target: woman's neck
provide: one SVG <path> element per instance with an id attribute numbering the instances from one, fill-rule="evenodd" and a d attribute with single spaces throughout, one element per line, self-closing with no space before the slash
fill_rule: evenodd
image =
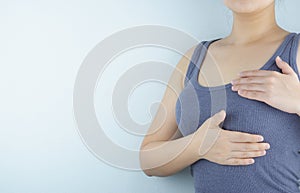
<path id="1" fill-rule="evenodd" d="M 271 4 L 271 5 L 262 10 L 256 12 L 250 13 L 233 13 L 233 24 L 231 33 L 226 39 L 233 44 L 239 45 L 240 44 L 246 44 L 254 42 L 260 40 L 260 39 L 270 35 L 270 33 L 277 31 L 282 30 L 277 24 L 276 22 L 275 15 L 275 9 L 274 4 Z"/>

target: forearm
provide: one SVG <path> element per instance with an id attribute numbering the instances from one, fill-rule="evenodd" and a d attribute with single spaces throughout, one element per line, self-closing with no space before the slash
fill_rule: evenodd
<path id="1" fill-rule="evenodd" d="M 198 151 L 201 143 L 201 139 L 194 133 L 187 136 L 177 139 L 169 141 L 152 142 L 146 145 L 141 149 L 140 156 L 141 166 L 145 173 L 149 176 L 168 176 L 178 172 L 179 171 L 190 165 L 201 158 L 199 155 Z"/>

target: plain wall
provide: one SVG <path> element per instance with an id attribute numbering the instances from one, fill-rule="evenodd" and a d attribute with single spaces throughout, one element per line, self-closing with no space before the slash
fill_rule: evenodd
<path id="1" fill-rule="evenodd" d="M 144 193 L 193 193 L 193 180 L 187 168 L 172 176 L 166 177 L 148 177 L 140 171 L 130 171 L 111 166 L 95 157 L 84 144 L 76 128 L 76 123 L 74 119 L 72 101 L 74 84 L 79 67 L 86 56 L 99 42 L 114 33 L 130 27 L 148 24 L 167 26 L 181 30 L 195 37 L 200 41 L 225 36 L 231 31 L 231 12 L 219 1 L 189 0 L 185 1 L 173 0 L 154 0 L 150 1 L 140 0 L 122 0 L 98 1 L 94 0 L 38 1 L 32 0 L 22 1 L 13 0 L 9 1 L 0 1 L 0 86 L 1 90 L 0 111 L 0 193 Z M 101 95 L 103 87 L 96 88 L 98 95 L 95 105 L 97 113 L 105 126 L 107 135 L 119 143 L 130 148 L 138 149 L 142 140 L 142 136 L 132 136 L 120 129 L 109 109 L 109 105 L 104 106 L 103 101 L 109 101 L 110 89 L 114 84 L 110 77 L 116 78 L 125 71 L 127 66 L 149 59 L 161 60 L 173 65 L 179 61 L 180 55 L 166 50 L 151 48 L 146 48 L 130 52 L 112 62 L 102 82 L 108 90 L 105 97 Z M 129 98 L 130 115 L 136 122 L 147 122 L 151 121 L 148 111 L 153 101 L 160 101 L 166 85 L 151 82 L 143 85 Z M 285 29 L 296 32 L 300 32 L 299 13 L 300 1 L 296 0 L 281 1 L 277 10 L 278 23 Z M 169 77 L 170 72 L 164 74 Z"/>

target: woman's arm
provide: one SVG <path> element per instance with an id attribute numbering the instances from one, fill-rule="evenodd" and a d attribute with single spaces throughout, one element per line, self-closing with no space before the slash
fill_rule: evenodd
<path id="1" fill-rule="evenodd" d="M 140 148 L 140 161 L 141 167 L 146 175 L 151 176 L 168 176 L 176 173 L 200 159 L 206 159 L 219 164 L 228 165 L 246 165 L 251 164 L 255 161 L 251 158 L 265 155 L 265 150 L 269 148 L 266 143 L 260 143 L 263 139 L 258 138 L 261 136 L 244 133 L 224 130 L 218 126 L 225 118 L 225 112 L 216 114 L 208 119 L 192 134 L 183 137 L 178 129 L 175 117 L 175 106 L 179 93 L 183 87 L 183 82 L 189 62 L 184 56 L 172 74 L 167 88 L 160 105 L 147 134 L 144 139 Z M 193 48 L 186 55 L 189 59 L 193 51 Z"/>
<path id="2" fill-rule="evenodd" d="M 195 45 L 182 57 L 171 76 L 160 105 L 149 129 L 144 139 L 140 148 L 140 160 L 141 166 L 145 174 L 149 176 L 155 175 L 156 176 L 166 176 L 176 172 L 186 167 L 200 158 L 195 154 L 195 142 L 189 144 L 192 138 L 192 134 L 183 138 L 179 130 L 176 122 L 175 111 L 176 101 L 180 92 L 181 92 L 184 86 L 184 81 L 190 60 L 195 48 Z M 174 157 L 178 157 L 172 161 L 171 161 Z M 180 157 L 176 155 L 181 154 Z M 169 164 L 164 165 L 165 163 Z"/>
<path id="3" fill-rule="evenodd" d="M 167 141 L 162 141 L 152 142 L 148 144 L 141 147 L 141 155 L 140 153 L 141 164 L 145 174 L 148 176 L 168 176 L 174 174 L 190 165 L 201 158 L 197 152 L 197 150 L 200 145 L 200 140 L 193 140 L 194 134 L 190 134 L 190 135 L 173 140 Z"/>

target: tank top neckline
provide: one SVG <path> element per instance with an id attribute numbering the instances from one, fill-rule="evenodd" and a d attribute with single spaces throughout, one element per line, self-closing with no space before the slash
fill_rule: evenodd
<path id="1" fill-rule="evenodd" d="M 201 66 L 205 57 L 207 53 L 208 48 L 212 43 L 221 39 L 223 38 L 216 38 L 218 39 L 214 39 L 207 41 L 202 41 L 200 44 L 205 48 L 200 48 L 200 52 L 204 51 L 203 52 L 202 54 L 200 53 L 200 55 L 198 60 L 196 63 L 196 67 L 194 72 L 192 76 L 192 80 L 196 89 L 204 90 L 208 91 L 211 90 L 228 89 L 228 87 L 231 91 L 231 86 L 232 86 L 231 82 L 230 82 L 226 84 L 214 86 L 203 86 L 199 83 L 198 79 L 200 71 Z M 286 46 L 292 38 L 293 36 L 297 34 L 298 33 L 292 32 L 290 32 L 284 39 L 273 54 L 267 61 L 264 65 L 259 68 L 258 70 L 265 70 L 269 68 L 274 62 L 276 57 L 279 55 L 281 55 L 284 50 Z"/>

